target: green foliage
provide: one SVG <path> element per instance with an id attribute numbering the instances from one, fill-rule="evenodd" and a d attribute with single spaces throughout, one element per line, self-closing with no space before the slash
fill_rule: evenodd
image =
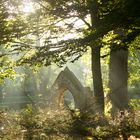
<path id="1" fill-rule="evenodd" d="M 140 110 L 140 99 L 131 99 L 130 104 L 131 107 L 135 110 Z"/>
<path id="2" fill-rule="evenodd" d="M 129 68 L 128 70 L 129 72 L 129 78 L 128 82 L 129 86 L 129 91 L 132 96 L 133 93 L 134 97 L 136 93 L 137 95 L 139 92 L 140 83 L 139 85 L 140 78 L 139 77 L 140 72 L 139 70 L 140 56 L 140 52 L 136 50 L 132 49 L 134 50 L 131 50 L 131 52 L 129 56 L 128 64 Z"/>
<path id="3" fill-rule="evenodd" d="M 73 62 L 83 55 L 87 51 L 89 46 L 99 46 L 103 47 L 106 46 L 110 47 L 111 43 L 122 44 L 129 44 L 140 34 L 139 27 L 139 4 L 138 0 L 129 0 L 119 1 L 121 0 L 105 1 L 102 0 L 98 1 L 85 1 L 81 0 L 67 1 L 55 1 L 51 2 L 50 0 L 34 1 L 33 0 L 35 11 L 32 13 L 27 14 L 20 10 L 21 7 L 24 6 L 25 1 L 24 0 L 20 2 L 6 1 L 3 4 L 1 1 L 1 20 L 2 28 L 1 28 L 3 35 L 1 39 L 2 43 L 13 42 L 12 46 L 12 50 L 19 54 L 20 51 L 22 59 L 19 60 L 19 64 L 24 63 L 29 63 L 32 65 L 49 65 L 55 63 L 59 66 L 63 65 L 68 61 Z M 103 39 L 111 33 L 110 32 L 114 33 L 108 38 L 110 38 L 106 45 Z M 16 9 L 17 12 L 8 10 L 7 4 L 11 5 L 11 8 Z M 65 36 L 70 34 L 74 37 L 65 39 Z M 81 21 L 84 26 L 77 25 L 77 21 Z M 120 29 L 124 34 L 118 35 Z"/>
<path id="4" fill-rule="evenodd" d="M 118 50 L 120 44 L 124 44 L 129 45 L 139 34 L 139 4 L 138 0 L 134 2 L 131 0 L 125 1 L 116 0 L 110 1 L 85 1 L 81 0 L 67 1 L 57 1 L 43 0 L 41 1 L 33 1 L 35 10 L 34 13 L 27 14 L 23 12 L 17 12 L 19 16 L 14 16 L 12 20 L 9 21 L 7 29 L 10 28 L 16 28 L 12 26 L 16 26 L 19 29 L 14 30 L 15 36 L 13 36 L 14 40 L 16 43 L 12 44 L 12 48 L 16 53 L 20 53 L 22 54 L 18 64 L 28 63 L 32 65 L 45 65 L 47 66 L 53 63 L 57 64 L 58 66 L 62 66 L 68 61 L 73 62 L 78 59 L 87 51 L 89 46 L 93 46 L 110 47 L 114 43 L 118 44 Z M 13 8 L 17 7 L 17 9 L 24 5 L 24 0 L 18 5 L 17 1 L 11 3 Z M 119 30 L 126 33 L 124 35 L 118 35 Z M 108 35 L 109 41 L 105 42 L 104 39 Z M 77 22 L 80 22 L 85 25 L 80 26 Z M 99 20 L 97 22 L 94 18 L 97 16 Z M 18 31 L 18 39 L 16 36 L 16 31 Z M 70 33 L 72 37 L 68 38 L 67 37 Z M 90 16 L 93 18 L 90 20 Z M 17 30 L 20 29 L 20 31 Z M 112 32 L 112 34 L 109 33 Z"/>
<path id="5" fill-rule="evenodd" d="M 1 55 L 0 58 L 0 83 L 1 85 L 4 81 L 4 79 L 9 78 L 14 79 L 15 75 L 14 64 L 13 60 L 9 57 L 2 54 L 6 53 L 6 48 L 5 50 L 4 46 L 0 46 L 1 48 L 0 49 L 2 57 Z"/>
<path id="6" fill-rule="evenodd" d="M 9 78 L 13 79 L 15 74 L 15 71 L 11 68 L 12 69 L 7 69 L 3 70 L 3 68 L 0 68 L 0 84 L 2 84 L 3 83 L 5 78 Z"/>
<path id="7" fill-rule="evenodd" d="M 24 34 L 25 32 L 24 33 L 25 28 L 24 30 L 25 26 L 25 23 L 22 17 L 17 12 L 16 14 L 16 10 L 11 10 L 13 7 L 13 3 L 6 0 L 7 1 L 2 0 L 0 3 L 0 30 L 1 34 L 0 39 L 0 45 L 5 44 L 7 44 L 9 42 L 14 42 L 15 40 L 16 39 L 20 37 L 26 35 Z M 10 5 L 10 8 L 7 6 Z"/>

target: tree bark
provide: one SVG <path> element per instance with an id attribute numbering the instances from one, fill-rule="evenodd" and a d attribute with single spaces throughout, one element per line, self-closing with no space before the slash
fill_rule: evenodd
<path id="1" fill-rule="evenodd" d="M 104 111 L 104 94 L 103 89 L 102 78 L 101 71 L 100 56 L 100 47 L 95 47 L 90 49 L 93 51 L 91 51 L 92 59 L 92 66 L 93 82 L 94 94 L 96 101 L 96 105 L 97 111 L 101 112 L 102 114 Z"/>
<path id="2" fill-rule="evenodd" d="M 125 49 L 114 50 L 112 46 L 111 51 L 110 57 L 109 72 L 109 82 L 110 92 L 110 96 L 113 106 L 117 107 L 120 111 L 128 108 L 128 98 L 127 89 L 128 73 L 128 51 L 129 50 Z"/>
<path id="3" fill-rule="evenodd" d="M 102 80 L 101 70 L 100 57 L 100 46 L 98 45 L 96 46 L 91 46 L 91 57 L 92 67 L 93 83 L 94 95 L 96 99 L 96 104 L 95 102 L 96 110 L 98 112 L 104 113 L 104 96 Z M 91 30 L 96 30 L 96 29 L 98 25 L 98 21 L 100 20 L 99 15 L 99 11 L 98 4 L 97 0 L 88 0 L 88 5 L 90 9 L 91 23 Z"/>

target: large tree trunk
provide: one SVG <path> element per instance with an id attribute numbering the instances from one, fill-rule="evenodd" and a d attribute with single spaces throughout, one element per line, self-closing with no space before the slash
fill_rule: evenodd
<path id="1" fill-rule="evenodd" d="M 110 57 L 109 74 L 109 82 L 110 92 L 110 96 L 113 106 L 118 108 L 120 110 L 124 110 L 128 108 L 128 99 L 127 88 L 128 72 L 128 51 L 129 50 L 125 49 L 114 50 L 112 46 L 111 51 Z"/>
<path id="2" fill-rule="evenodd" d="M 96 110 L 97 112 L 101 112 L 104 113 L 104 95 L 102 81 L 101 71 L 100 56 L 100 48 L 97 44 L 97 47 L 93 46 L 91 46 L 91 52 L 92 60 L 91 58 L 92 64 L 92 69 L 93 79 L 93 83 L 94 95 L 96 99 Z M 87 2 L 90 10 L 91 22 L 91 30 L 95 30 L 98 25 L 99 17 L 99 11 L 98 4 L 97 0 L 88 0 Z"/>
<path id="3" fill-rule="evenodd" d="M 90 52 L 92 52 L 91 56 L 92 54 L 92 66 L 93 82 L 94 94 L 96 101 L 96 108 L 98 112 L 102 112 L 103 114 L 104 110 L 104 94 L 103 89 L 102 78 L 101 71 L 100 56 L 100 47 L 95 47 L 90 49 L 93 50 Z"/>

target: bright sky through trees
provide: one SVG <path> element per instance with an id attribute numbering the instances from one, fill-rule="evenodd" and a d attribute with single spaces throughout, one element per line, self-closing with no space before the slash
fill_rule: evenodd
<path id="1" fill-rule="evenodd" d="M 32 2 L 28 0 L 26 0 L 23 4 L 23 6 L 22 11 L 26 13 L 33 13 L 35 10 Z"/>

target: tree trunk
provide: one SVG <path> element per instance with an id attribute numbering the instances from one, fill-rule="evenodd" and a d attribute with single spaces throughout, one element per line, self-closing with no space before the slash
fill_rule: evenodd
<path id="1" fill-rule="evenodd" d="M 98 111 L 102 113 L 104 112 L 104 95 L 102 81 L 101 69 L 100 58 L 100 47 L 94 47 L 96 48 L 91 48 L 92 52 L 91 50 L 92 54 L 91 53 L 92 57 L 92 66 L 93 82 L 94 94 L 96 101 L 96 107 L 97 111 Z"/>
<path id="2" fill-rule="evenodd" d="M 91 57 L 92 67 L 93 83 L 94 95 L 96 99 L 96 111 L 99 112 L 104 113 L 104 95 L 102 81 L 101 71 L 100 56 L 100 48 L 97 44 L 96 48 L 95 46 L 91 46 Z M 97 28 L 99 19 L 99 11 L 98 4 L 97 0 L 88 0 L 87 2 L 90 10 L 91 22 L 91 30 L 95 30 Z"/>
<path id="3" fill-rule="evenodd" d="M 127 88 L 128 72 L 128 51 L 129 50 L 125 49 L 114 50 L 112 46 L 111 51 L 110 57 L 109 74 L 109 82 L 110 92 L 110 96 L 113 106 L 117 107 L 120 111 L 128 108 L 128 99 Z"/>

